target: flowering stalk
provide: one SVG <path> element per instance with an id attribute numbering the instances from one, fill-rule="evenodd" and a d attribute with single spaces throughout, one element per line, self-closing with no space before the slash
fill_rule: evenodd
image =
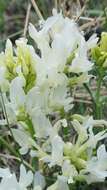
<path id="1" fill-rule="evenodd" d="M 107 176 L 106 170 L 107 154 L 104 144 L 98 143 L 107 138 L 107 131 L 103 128 L 107 126 L 107 122 L 103 120 L 94 120 L 92 116 L 83 116 L 76 114 L 73 115 L 73 94 L 78 86 L 84 85 L 90 94 L 94 104 L 97 106 L 96 114 L 98 119 L 100 116 L 100 92 L 102 77 L 98 80 L 98 86 L 95 99 L 86 83 L 89 82 L 90 77 L 89 72 L 92 68 L 94 64 L 89 59 L 88 54 L 89 50 L 95 47 L 98 40 L 95 34 L 87 41 L 86 41 L 82 32 L 80 32 L 75 22 L 63 16 L 61 12 L 59 13 L 55 10 L 53 10 L 53 15 L 46 20 L 41 20 L 39 31 L 31 24 L 29 26 L 29 33 L 31 37 L 36 43 L 37 49 L 35 49 L 28 43 L 27 39 L 23 38 L 16 40 L 16 47 L 14 49 L 10 40 L 7 40 L 5 52 L 0 53 L 0 87 L 4 96 L 3 101 L 3 105 L 5 105 L 5 118 L 0 119 L 0 125 L 8 125 L 9 129 L 13 137 L 14 143 L 19 145 L 18 156 L 22 155 L 17 161 L 22 161 L 23 165 L 20 166 L 20 175 L 19 179 L 8 169 L 0 168 L 0 176 L 1 180 L 0 185 L 0 189 L 5 190 L 6 188 L 20 190 L 45 190 L 43 189 L 52 190 L 69 190 L 72 185 L 79 181 L 84 181 L 88 184 L 96 182 L 104 181 Z M 95 126 L 102 129 L 95 132 Z M 31 171 L 27 172 L 25 166 L 30 168 Z M 49 182 L 48 178 L 52 178 L 51 182 Z M 14 151 L 9 148 L 6 144 L 10 151 Z M 67 138 L 64 137 L 66 133 Z"/>

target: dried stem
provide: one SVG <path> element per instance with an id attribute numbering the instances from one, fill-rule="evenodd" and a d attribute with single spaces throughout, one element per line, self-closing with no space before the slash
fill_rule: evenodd
<path id="1" fill-rule="evenodd" d="M 74 102 L 78 103 L 82 103 L 90 105 L 92 105 L 92 102 L 87 100 L 78 99 L 74 99 Z"/>
<path id="2" fill-rule="evenodd" d="M 76 16 L 78 17 L 75 19 L 76 23 L 84 12 L 86 8 L 87 4 L 89 0 L 86 0 L 83 6 L 79 15 L 80 16 Z M 79 2 L 80 4 L 80 1 Z"/>
<path id="3" fill-rule="evenodd" d="M 23 36 L 26 37 L 27 31 L 29 20 L 31 7 L 31 3 L 29 3 L 28 6 L 26 16 L 25 23 Z"/>
<path id="4" fill-rule="evenodd" d="M 36 0 L 31 0 L 31 2 L 35 10 L 35 11 L 37 14 L 40 20 L 44 20 L 42 15 L 38 7 L 36 2 L 34 1 Z"/>
<path id="5" fill-rule="evenodd" d="M 81 26 L 80 25 L 80 30 L 84 30 L 89 27 L 95 26 L 97 22 L 95 21 L 97 20 L 93 20 L 93 21 L 88 22 L 84 24 Z"/>
<path id="6" fill-rule="evenodd" d="M 55 7 L 56 11 L 58 8 L 58 4 L 57 0 L 54 0 Z"/>
<path id="7" fill-rule="evenodd" d="M 20 158 L 12 155 L 9 155 L 0 153 L 0 157 L 2 157 L 6 159 L 10 159 L 17 160 L 19 162 L 21 162 Z M 28 162 L 24 161 L 23 160 L 24 165 L 31 170 L 32 170 L 33 173 L 34 171 L 34 170 L 30 164 Z"/>

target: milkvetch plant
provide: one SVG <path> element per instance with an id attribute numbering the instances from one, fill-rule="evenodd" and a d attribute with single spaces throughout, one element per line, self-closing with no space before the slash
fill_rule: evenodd
<path id="1" fill-rule="evenodd" d="M 106 87 L 106 76 L 107 72 L 106 70 L 107 54 L 107 44 L 106 46 L 107 38 L 107 34 L 106 32 L 102 32 L 101 36 L 101 40 L 99 42 L 96 46 L 97 47 L 92 48 L 91 53 L 92 60 L 95 62 L 95 66 L 94 71 L 96 73 L 97 83 L 97 89 L 95 95 L 96 102 L 95 107 L 96 111 L 95 113 L 95 117 L 99 118 L 103 117 L 103 112 L 104 104 L 106 104 L 106 96 L 101 97 L 101 91 L 100 93 L 102 85 Z"/>
<path id="2" fill-rule="evenodd" d="M 107 122 L 104 120 L 90 116 L 84 116 L 76 113 L 74 114 L 72 110 L 74 104 L 73 93 L 76 89 L 89 81 L 92 75 L 88 72 L 94 68 L 94 61 L 92 62 L 89 57 L 89 54 L 93 53 L 93 60 L 96 55 L 96 51 L 100 52 L 101 56 L 104 56 L 105 48 L 102 54 L 103 49 L 102 47 L 103 39 L 96 48 L 98 39 L 95 34 L 87 41 L 85 40 L 83 32 L 80 31 L 76 23 L 72 20 L 63 16 L 61 12 L 57 14 L 56 10 L 53 10 L 53 16 L 41 22 L 38 30 L 31 24 L 29 24 L 29 34 L 36 44 L 37 48 L 35 49 L 28 43 L 27 39 L 23 38 L 16 40 L 16 45 L 14 48 L 9 38 L 7 41 L 5 51 L 0 54 L 0 90 L 3 109 L 4 113 L 4 117 L 0 119 L 0 123 L 1 127 L 8 126 L 10 130 L 8 134 L 10 138 L 13 138 L 16 150 L 18 149 L 18 155 L 22 163 L 20 167 L 20 176 L 16 177 L 14 173 L 7 168 L 6 169 L 0 168 L 0 175 L 1 180 L 0 185 L 0 189 L 4 190 L 8 187 L 11 190 L 45 190 L 67 190 L 72 189 L 73 185 L 78 181 L 81 182 L 85 181 L 88 185 L 95 182 L 103 182 L 107 176 L 107 154 L 105 144 L 103 143 L 107 136 Z M 99 100 L 97 96 L 97 103 Z M 25 170 L 29 168 L 28 172 Z"/>

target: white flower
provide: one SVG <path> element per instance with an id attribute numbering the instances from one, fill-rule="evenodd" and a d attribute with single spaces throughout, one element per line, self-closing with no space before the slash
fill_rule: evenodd
<path id="1" fill-rule="evenodd" d="M 25 85 L 25 81 L 24 77 L 15 77 L 17 78 L 13 79 L 10 85 L 10 99 L 11 103 L 15 110 L 16 110 L 24 106 L 25 100 L 25 93 L 23 88 Z"/>
<path id="2" fill-rule="evenodd" d="M 57 13 L 56 9 L 53 9 L 52 14 L 53 12 L 53 16 L 49 17 L 50 18 L 46 18 L 48 19 L 44 21 L 41 25 L 42 30 L 41 31 L 43 32 L 41 32 L 43 35 L 49 33 L 49 32 L 53 34 L 54 36 L 55 33 L 59 33 L 61 30 L 64 24 L 64 19 L 61 12 L 59 13 Z"/>
<path id="3" fill-rule="evenodd" d="M 2 93 L 3 101 L 3 103 L 1 98 L 0 102 L 1 100 L 1 105 L 5 104 L 7 116 L 8 118 L 9 124 L 15 124 L 17 121 L 16 114 L 14 109 L 10 102 L 9 103 L 7 96 L 6 98 L 6 93 Z M 4 119 L 0 119 L 0 124 L 3 125 L 7 125 L 7 119 L 6 118 Z"/>
<path id="4" fill-rule="evenodd" d="M 37 187 L 41 189 L 44 189 L 46 185 L 45 179 L 44 176 L 39 172 L 41 171 L 37 171 L 35 174 L 34 179 L 34 186 L 36 190 L 36 186 Z"/>
<path id="5" fill-rule="evenodd" d="M 56 182 L 52 185 L 47 188 L 47 190 L 69 190 L 69 188 L 65 177 L 61 176 L 58 176 L 58 178 Z"/>
<path id="6" fill-rule="evenodd" d="M 28 93 L 26 97 L 26 110 L 28 114 L 32 115 L 32 111 L 35 109 L 39 109 L 43 111 L 45 114 L 46 112 L 46 114 L 50 112 L 48 102 L 49 93 L 49 89 L 48 88 L 44 89 L 43 90 L 36 86 L 32 88 Z"/>
<path id="7" fill-rule="evenodd" d="M 50 48 L 48 53 L 45 53 L 45 56 L 42 55 L 41 58 L 38 59 L 36 64 L 35 67 L 36 72 L 37 76 L 36 83 L 37 86 L 49 85 L 50 87 L 55 86 L 56 86 L 67 80 L 66 74 L 62 73 L 63 72 L 66 61 L 66 57 L 62 48 L 62 47 L 57 46 L 59 47 L 55 48 L 57 47 L 53 48 L 52 46 L 52 48 L 48 47 Z"/>
<path id="8" fill-rule="evenodd" d="M 86 72 L 92 69 L 93 63 L 91 63 L 88 59 L 87 51 L 88 51 L 86 42 L 83 36 L 81 36 L 78 42 L 78 47 L 75 52 L 75 57 L 72 62 L 70 67 L 70 71 L 76 73 Z"/>
<path id="9" fill-rule="evenodd" d="M 54 164 L 61 165 L 62 165 L 63 157 L 63 151 L 64 143 L 61 138 L 60 136 L 55 136 L 52 140 L 52 155 L 51 160 L 52 158 L 50 165 L 51 166 L 56 165 Z"/>
<path id="10" fill-rule="evenodd" d="M 36 107 L 41 107 L 42 101 L 41 97 L 40 99 L 40 95 L 39 88 L 38 87 L 34 87 L 27 93 L 26 100 L 26 109 L 28 113 L 31 113 L 32 109 L 34 109 Z"/>
<path id="11" fill-rule="evenodd" d="M 7 79 L 5 78 L 6 72 L 6 68 L 4 66 L 0 66 L 0 87 L 3 92 L 7 91 L 9 87 L 9 83 Z"/>
<path id="12" fill-rule="evenodd" d="M 97 126 L 107 125 L 107 123 L 102 120 L 93 120 L 93 117 L 89 116 L 91 117 L 88 116 L 84 118 L 82 122 L 82 124 L 75 119 L 72 122 L 73 126 L 75 129 L 78 135 L 78 136 L 77 140 L 76 145 L 81 146 L 83 144 L 83 146 L 86 148 L 91 148 L 93 150 L 95 148 L 96 148 L 97 143 L 107 137 L 107 135 L 106 130 L 101 131 L 96 133 L 95 135 L 94 132 L 94 127 Z M 82 142 L 86 142 L 84 143 Z M 85 147 L 84 145 L 85 144 Z"/>
<path id="13" fill-rule="evenodd" d="M 70 68 L 70 72 L 78 73 L 90 71 L 93 65 L 88 59 L 88 49 L 92 47 L 96 44 L 97 40 L 96 36 L 92 36 L 92 38 L 90 38 L 88 42 L 86 42 L 84 37 L 78 28 L 74 21 L 68 18 L 64 18 L 61 13 L 55 13 L 52 17 L 48 18 L 42 25 L 40 30 L 38 32 L 33 25 L 29 25 L 29 32 L 32 38 L 34 39 L 38 46 L 41 52 L 41 56 L 40 59 L 38 59 L 36 67 L 37 73 L 37 79 L 41 80 L 41 76 L 46 78 L 47 75 L 49 78 L 54 74 L 54 78 L 55 78 L 55 74 L 54 73 L 63 72 L 64 69 L 67 62 L 67 60 L 70 56 L 70 55 L 74 54 L 74 58 L 71 62 Z M 51 47 L 50 45 L 51 42 Z"/>
<path id="14" fill-rule="evenodd" d="M 14 78 L 10 84 L 9 95 L 9 99 L 7 98 L 5 92 L 3 95 L 4 102 L 6 109 L 6 111 L 8 118 L 10 124 L 16 124 L 17 122 L 17 117 L 20 112 L 20 111 L 24 110 L 25 102 L 25 98 L 26 96 L 23 88 L 25 84 L 25 80 L 24 77 L 20 76 L 21 77 L 16 77 L 15 80 Z M 4 124 L 8 123 L 5 120 L 4 119 Z M 3 123 L 3 120 L 0 122 Z"/>
<path id="15" fill-rule="evenodd" d="M 87 160 L 87 165 L 86 169 L 83 170 L 79 173 L 83 175 L 88 184 L 95 182 L 103 182 L 107 176 L 107 153 L 104 145 L 100 145 L 100 146 L 97 151 L 97 155 L 96 157 L 92 157 L 92 159 L 88 161 Z"/>
<path id="16" fill-rule="evenodd" d="M 66 83 L 61 83 L 63 84 L 56 86 L 58 87 L 53 87 L 52 85 L 51 89 L 49 86 L 44 86 L 43 88 L 37 87 L 37 86 L 31 89 L 28 93 L 26 97 L 26 109 L 28 113 L 28 114 L 32 115 L 31 114 L 34 109 L 39 109 L 46 114 L 50 114 L 61 109 L 62 108 L 64 108 L 65 111 L 69 111 L 73 106 L 72 102 L 73 100 L 68 93 L 68 89 L 67 88 Z"/>
<path id="17" fill-rule="evenodd" d="M 8 168 L 4 169 L 5 168 L 0 168 L 0 178 L 5 178 L 3 177 L 8 178 L 10 176 L 11 178 L 11 174 Z"/>
<path id="18" fill-rule="evenodd" d="M 50 139 L 51 143 L 51 147 L 52 145 L 51 150 L 51 155 L 45 156 L 43 159 L 44 161 L 49 163 L 49 167 L 51 167 L 55 165 L 57 165 L 61 166 L 63 162 L 63 153 L 64 143 L 60 136 L 56 135 L 57 136 L 52 137 L 52 139 Z"/>
<path id="19" fill-rule="evenodd" d="M 31 24 L 29 26 L 29 33 L 32 38 L 33 39 L 34 39 L 37 44 L 38 47 L 41 51 L 44 56 L 45 56 L 46 53 L 49 52 L 50 47 L 49 49 L 49 43 L 48 36 L 47 35 L 43 35 L 42 33 L 37 31 L 35 27 Z"/>
<path id="20" fill-rule="evenodd" d="M 34 128 L 36 137 L 40 138 L 44 138 L 50 135 L 50 134 L 52 130 L 52 126 L 49 120 L 45 115 L 45 114 L 40 111 L 42 110 L 36 109 L 35 109 L 32 111 L 31 118 Z"/>
<path id="21" fill-rule="evenodd" d="M 90 62 L 86 56 L 84 57 L 80 55 L 77 53 L 74 59 L 71 64 L 70 69 L 71 72 L 76 73 L 86 72 L 92 69 L 93 64 Z"/>
<path id="22" fill-rule="evenodd" d="M 26 154 L 28 151 L 30 147 L 31 149 L 31 145 L 32 145 L 30 140 L 31 138 L 30 134 L 23 128 L 26 126 L 22 126 L 27 124 L 19 124 L 18 127 L 20 128 L 16 129 L 12 129 L 12 132 L 15 139 L 18 144 L 19 144 L 21 148 L 20 149 L 20 153 L 22 154 Z M 21 129 L 20 127 L 21 125 Z"/>
<path id="23" fill-rule="evenodd" d="M 83 125 L 81 125 L 75 118 L 72 122 L 72 124 L 74 128 L 78 135 L 78 139 L 77 140 L 76 145 L 81 146 L 79 145 L 83 144 L 83 142 L 85 142 L 88 138 L 87 128 Z"/>
<path id="24" fill-rule="evenodd" d="M 11 65 L 10 59 L 12 62 L 13 58 L 13 50 L 12 43 L 9 38 L 8 40 L 7 38 L 6 45 L 5 53 L 6 55 L 6 61 L 9 62 L 10 62 L 9 65 L 10 63 Z"/>
<path id="25" fill-rule="evenodd" d="M 37 186 L 32 189 L 34 190 L 42 190 L 40 186 Z"/>
<path id="26" fill-rule="evenodd" d="M 50 101 L 49 104 L 50 102 L 50 107 L 53 107 L 53 110 L 57 109 L 64 108 L 65 111 L 70 111 L 68 110 L 72 109 L 73 106 L 72 101 L 73 103 L 73 98 L 71 97 L 69 97 L 68 90 L 66 86 L 67 85 L 62 84 L 64 85 L 61 85 L 54 89 L 51 89 L 49 100 Z"/>
<path id="27" fill-rule="evenodd" d="M 30 148 L 30 156 L 37 158 L 40 163 L 38 166 L 41 170 L 36 172 L 34 177 L 31 171 L 26 172 L 25 166 L 21 165 L 19 178 L 17 179 L 16 175 L 10 172 L 9 169 L 0 169 L 0 176 L 1 180 L 0 185 L 0 190 L 26 190 L 30 188 L 30 186 L 35 190 L 42 190 L 47 187 L 46 184 L 45 178 L 41 173 L 45 170 L 43 170 L 41 162 L 47 163 L 49 167 L 53 167 L 60 166 L 57 168 L 61 171 L 53 173 L 57 177 L 57 181 L 52 185 L 47 188 L 47 190 L 69 190 L 69 184 L 74 183 L 77 178 L 82 176 L 89 183 L 99 181 L 103 181 L 107 175 L 107 163 L 106 165 L 107 155 L 104 145 L 100 146 L 97 151 L 97 156 L 93 157 L 93 153 L 99 141 L 107 137 L 106 130 L 94 134 L 94 126 L 105 124 L 107 122 L 95 120 L 91 117 L 78 117 L 71 122 L 78 135 L 73 140 L 73 142 L 69 141 L 64 144 L 63 135 L 62 133 L 60 137 L 61 127 L 66 127 L 67 132 L 69 126 L 66 120 L 69 116 L 65 114 L 65 118 L 59 118 L 62 110 L 66 112 L 70 111 L 73 105 L 72 104 L 73 100 L 70 96 L 69 81 L 71 73 L 79 73 L 79 76 L 72 79 L 77 78 L 76 84 L 80 84 L 89 79 L 88 71 L 92 69 L 93 64 L 88 59 L 88 53 L 91 48 L 95 46 L 98 40 L 94 34 L 87 42 L 82 34 L 79 30 L 75 22 L 69 18 L 63 17 L 62 13 L 57 13 L 57 11 L 53 9 L 53 16 L 49 17 L 47 20 L 42 22 L 39 31 L 30 23 L 29 30 L 30 35 L 35 41 L 40 53 L 36 53 L 32 46 L 28 45 L 26 39 L 22 38 L 16 41 L 15 55 L 14 55 L 11 41 L 7 40 L 5 53 L 0 54 L 0 87 L 3 91 L 7 91 L 7 85 L 10 89 L 8 91 L 8 97 L 6 97 L 6 92 L 3 96 L 9 123 L 10 124 L 16 124 L 17 128 L 12 128 L 13 135 L 16 141 L 19 145 L 21 154 L 27 154 Z M 0 124 L 6 124 L 6 118 L 1 120 Z M 50 119 L 52 114 L 55 114 L 55 120 Z M 28 122 L 32 125 L 32 130 L 29 125 Z M 8 76 L 9 83 L 6 78 Z"/>
<path id="28" fill-rule="evenodd" d="M 32 183 L 33 175 L 31 171 L 26 172 L 26 170 L 24 166 L 22 165 L 21 164 L 20 170 L 20 174 L 19 183 L 21 187 L 22 185 L 23 189 L 26 187 L 27 187 Z"/>
<path id="29" fill-rule="evenodd" d="M 66 160 L 63 162 L 62 169 L 62 173 L 64 177 L 66 177 L 69 184 L 74 182 L 74 179 L 73 178 L 78 175 L 78 173 L 75 167 L 75 166 L 70 163 L 70 160 Z"/>
<path id="30" fill-rule="evenodd" d="M 96 34 L 93 34 L 89 39 L 87 42 L 87 45 L 88 49 L 94 48 L 97 44 L 99 38 L 98 38 Z"/>
<path id="31" fill-rule="evenodd" d="M 90 130 L 89 141 L 88 139 L 87 144 L 88 146 L 93 148 L 94 149 L 99 141 L 103 140 L 103 139 L 107 138 L 107 135 L 106 130 L 104 130 L 100 132 L 99 132 L 95 135 L 91 129 Z"/>
<path id="32" fill-rule="evenodd" d="M 24 166 L 22 165 L 21 164 L 20 171 L 20 176 L 18 181 L 15 174 L 10 172 L 9 169 L 4 169 L 0 168 L 0 177 L 2 178 L 0 184 L 0 190 L 7 190 L 5 189 L 12 190 L 27 190 L 27 188 L 30 184 L 31 185 L 33 179 L 33 175 L 31 171 L 26 172 L 26 170 Z"/>

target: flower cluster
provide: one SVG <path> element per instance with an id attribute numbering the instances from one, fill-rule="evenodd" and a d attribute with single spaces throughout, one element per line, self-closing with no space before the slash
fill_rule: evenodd
<path id="1" fill-rule="evenodd" d="M 16 46 L 14 49 L 10 40 L 7 40 L 5 52 L 0 53 L 0 87 L 6 110 L 8 122 L 6 116 L 4 119 L 0 119 L 0 125 L 11 125 L 11 131 L 16 142 L 20 147 L 19 151 L 22 156 L 28 154 L 35 161 L 34 165 L 38 164 L 38 171 L 34 171 L 35 175 L 29 170 L 27 174 L 25 167 L 21 164 L 20 171 L 20 178 L 17 180 L 16 176 L 7 169 L 0 169 L 0 174 L 1 180 L 0 185 L 0 189 L 4 190 L 7 188 L 11 190 L 25 190 L 29 187 L 34 190 L 42 190 L 45 188 L 48 190 L 69 190 L 69 184 L 75 183 L 77 181 L 85 181 L 89 184 L 95 182 L 99 182 L 104 181 L 107 176 L 107 153 L 104 144 L 98 144 L 107 137 L 107 131 L 103 128 L 107 126 L 107 122 L 103 120 L 94 120 L 92 116 L 71 115 L 71 111 L 73 106 L 73 99 L 71 90 L 76 86 L 86 82 L 89 80 L 90 76 L 88 72 L 92 69 L 93 63 L 88 58 L 89 51 L 96 46 L 98 39 L 95 34 L 87 41 L 86 41 L 82 32 L 80 32 L 75 22 L 68 18 L 63 17 L 62 13 L 58 13 L 53 9 L 53 15 L 46 20 L 41 22 L 38 31 L 31 23 L 29 26 L 29 34 L 36 44 L 36 49 L 27 43 L 26 39 L 22 38 L 16 41 Z M 47 182 L 50 175 L 53 181 L 49 186 Z M 95 127 L 100 127 L 100 132 L 98 129 L 95 133 Z M 70 116 L 69 120 L 67 116 L 68 112 Z M 66 138 L 66 134 L 70 136 Z"/>
<path id="2" fill-rule="evenodd" d="M 105 68 L 107 67 L 107 33 L 105 32 L 103 32 L 101 36 L 101 39 L 98 45 L 92 49 L 92 57 L 94 60 L 95 62 L 96 60 L 97 65 L 101 67 L 101 65 L 104 69 Z"/>

